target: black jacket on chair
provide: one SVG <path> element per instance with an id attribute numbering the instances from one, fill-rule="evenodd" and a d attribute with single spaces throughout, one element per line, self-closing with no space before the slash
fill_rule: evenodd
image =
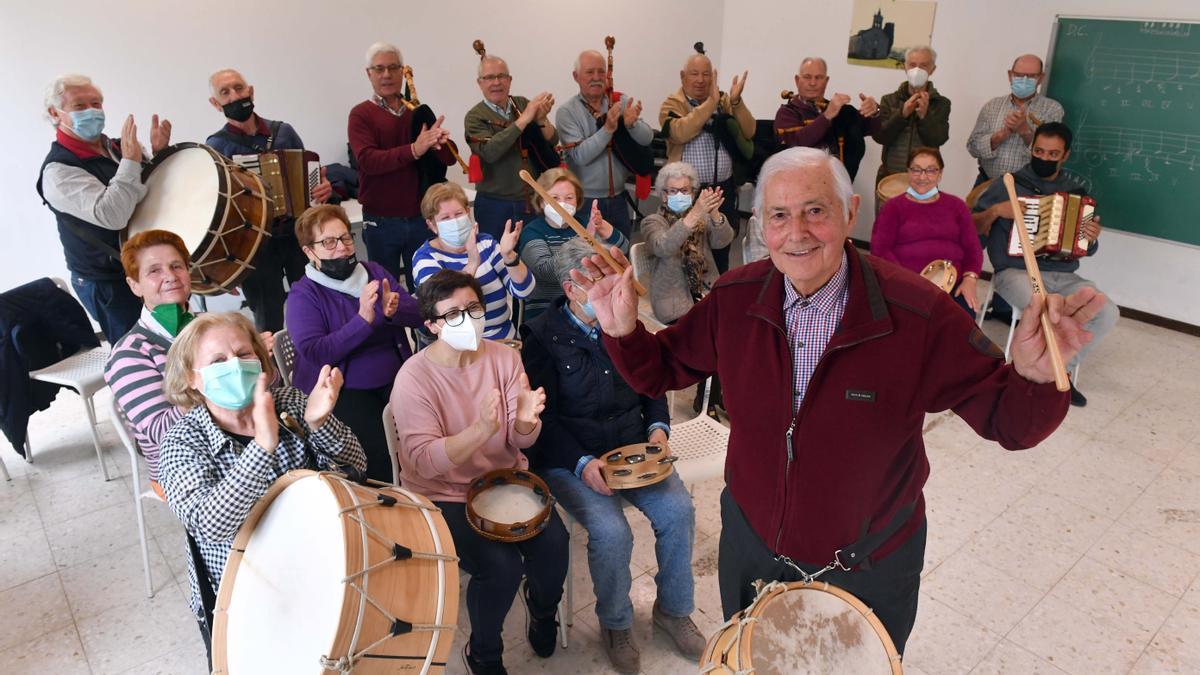
<path id="1" fill-rule="evenodd" d="M 82 306 L 68 293 L 60 289 L 50 278 L 42 278 L 0 294 L 0 413 L 0 429 L 18 452 L 23 454 L 29 419 L 33 413 L 48 408 L 60 386 L 30 380 L 29 373 L 57 362 L 83 349 L 97 347 L 100 343 Z"/>
<path id="2" fill-rule="evenodd" d="M 522 327 L 522 359 L 532 388 L 545 387 L 546 405 L 541 417 L 542 430 L 537 441 L 527 453 L 533 468 L 562 468 L 573 471 L 580 457 L 588 455 L 598 456 L 618 447 L 647 441 L 647 427 L 658 422 L 669 424 L 669 413 L 665 398 L 653 399 L 635 393 L 615 369 L 601 341 L 591 340 L 564 312 L 565 296 L 542 314 Z"/>

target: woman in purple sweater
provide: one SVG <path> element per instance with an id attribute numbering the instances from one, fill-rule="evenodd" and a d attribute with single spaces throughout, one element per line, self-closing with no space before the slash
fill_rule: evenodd
<path id="1" fill-rule="evenodd" d="M 892 198 L 885 203 L 875 222 L 871 239 L 871 253 L 919 273 L 933 260 L 949 259 L 958 271 L 959 282 L 952 291 L 953 298 L 973 317 L 979 308 L 976 287 L 982 264 L 982 251 L 970 212 L 961 198 L 939 191 L 938 186 L 945 163 L 936 148 L 921 147 L 913 150 L 909 155 L 908 168 L 910 186 L 906 194 Z"/>
<path id="2" fill-rule="evenodd" d="M 348 425 L 362 443 L 367 457 L 367 477 L 386 482 L 393 480 L 381 413 L 389 400 L 394 377 L 411 352 L 404 329 L 422 325 L 416 300 L 378 263 L 357 261 L 348 218 L 341 206 L 325 205 L 310 208 L 296 222 L 296 236 L 311 264 L 305 267 L 305 275 L 289 291 L 285 315 L 287 328 L 296 353 L 292 385 L 308 394 L 315 384 L 322 367 L 327 364 L 342 371 L 344 384 L 333 414 Z"/>

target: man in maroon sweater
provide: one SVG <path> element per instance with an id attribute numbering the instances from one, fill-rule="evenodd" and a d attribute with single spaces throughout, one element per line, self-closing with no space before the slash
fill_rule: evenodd
<path id="1" fill-rule="evenodd" d="M 438 117 L 435 123 L 414 129 L 413 114 L 402 101 L 403 71 L 402 55 L 396 46 L 377 42 L 368 49 L 366 71 L 374 92 L 372 98 L 354 106 L 349 115 L 348 136 L 359 174 L 359 200 L 362 204 L 365 227 L 363 234 L 369 258 L 382 265 L 396 278 L 400 278 L 402 261 L 410 292 L 415 288 L 411 269 L 413 253 L 428 239 L 429 232 L 420 213 L 421 194 L 418 163 L 429 152 L 446 167 L 454 162 L 448 147 L 450 132 L 440 127 L 444 118 Z"/>
<path id="2" fill-rule="evenodd" d="M 1038 324 L 1043 304 L 1036 298 L 1027 309 L 1014 337 L 1012 365 L 945 293 L 905 269 L 857 251 L 846 241 L 859 204 L 844 166 L 819 149 L 793 148 L 772 156 L 761 171 L 753 210 L 762 220 L 770 257 L 721 276 L 709 295 L 671 327 L 652 335 L 638 322 L 631 268 L 617 276 L 596 257 L 588 263 L 593 280 L 577 273 L 576 281 L 587 288 L 605 336 L 604 343 L 621 375 L 641 394 L 657 397 L 717 373 L 723 383 L 731 427 L 722 505 L 719 580 L 725 618 L 754 601 L 754 579 L 796 581 L 838 559 L 844 566 L 820 577 L 858 596 L 877 613 L 901 653 L 915 618 L 926 534 L 922 488 L 930 472 L 921 433 L 925 413 L 952 409 L 982 436 L 1012 450 L 1036 445 L 1055 429 L 1068 411 L 1068 394 L 1055 391 L 1052 368 Z M 1049 311 L 1065 361 L 1091 339 L 1082 326 L 1104 305 L 1105 296 L 1088 288 L 1067 298 L 1050 296 Z"/>

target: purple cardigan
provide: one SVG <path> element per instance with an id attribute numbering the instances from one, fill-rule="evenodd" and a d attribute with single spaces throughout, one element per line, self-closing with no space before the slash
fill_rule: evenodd
<path id="1" fill-rule="evenodd" d="M 871 253 L 918 273 L 931 261 L 939 259 L 951 259 L 961 276 L 964 272 L 980 273 L 982 262 L 982 250 L 970 212 L 961 198 L 942 192 L 936 201 L 919 203 L 902 194 L 886 201 L 876 218 L 871 239 Z"/>
<path id="2" fill-rule="evenodd" d="M 306 393 L 310 393 L 324 364 L 338 367 L 343 373 L 345 387 L 352 389 L 372 389 L 391 384 L 405 359 L 412 355 L 403 328 L 422 326 L 416 300 L 381 266 L 373 262 L 364 262 L 370 280 L 387 279 L 391 289 L 400 294 L 399 307 L 390 319 L 384 319 L 381 304 L 377 303 L 375 320 L 370 325 L 358 315 L 359 299 L 320 285 L 305 276 L 292 286 L 287 298 L 286 325 L 296 353 L 292 384 Z"/>

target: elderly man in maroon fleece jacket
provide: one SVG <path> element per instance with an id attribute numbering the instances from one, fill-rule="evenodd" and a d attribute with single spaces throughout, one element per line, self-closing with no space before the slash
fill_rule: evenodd
<path id="1" fill-rule="evenodd" d="M 637 320 L 637 298 L 632 288 L 632 267 L 619 276 L 595 257 L 586 264 L 591 279 L 578 272 L 574 280 L 587 288 L 605 336 L 605 345 L 621 374 L 640 393 L 656 397 L 717 373 L 724 384 L 731 429 L 722 506 L 719 581 L 725 618 L 754 601 L 754 579 L 796 581 L 838 559 L 844 565 L 820 577 L 856 595 L 877 613 L 901 653 L 914 622 L 926 534 L 922 489 L 930 470 L 921 435 L 924 414 L 951 409 L 982 436 L 1012 450 L 1034 446 L 1048 436 L 1066 416 L 1069 394 L 1055 390 L 1052 366 L 1037 322 L 1044 304 L 1036 298 L 1026 310 L 1014 336 L 1012 365 L 946 294 L 908 270 L 856 250 L 847 240 L 860 201 L 842 164 L 819 149 L 793 148 L 774 155 L 762 168 L 755 200 L 770 257 L 721 276 L 709 295 L 671 327 L 652 335 Z M 1083 327 L 1105 303 L 1104 295 L 1087 288 L 1068 297 L 1050 296 L 1048 312 L 1066 361 L 1091 339 Z"/>

